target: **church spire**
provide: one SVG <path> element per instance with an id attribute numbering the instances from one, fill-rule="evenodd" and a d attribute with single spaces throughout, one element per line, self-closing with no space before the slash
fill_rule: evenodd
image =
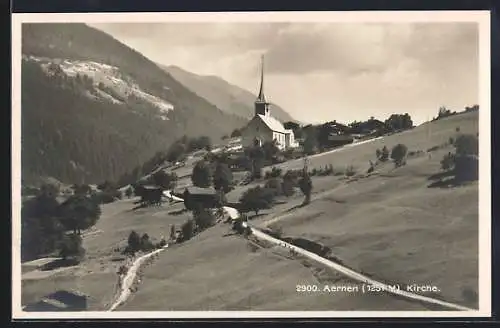
<path id="1" fill-rule="evenodd" d="M 259 94 L 257 100 L 258 102 L 262 102 L 265 103 L 264 88 L 264 55 L 262 55 L 261 58 L 261 77 Z"/>

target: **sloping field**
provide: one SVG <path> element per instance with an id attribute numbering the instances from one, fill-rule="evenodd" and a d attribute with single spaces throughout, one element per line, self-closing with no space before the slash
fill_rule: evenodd
<path id="1" fill-rule="evenodd" d="M 41 272 L 40 279 L 22 279 L 22 304 L 39 300 L 43 296 L 61 289 L 75 289 L 89 295 L 89 310 L 103 310 L 112 302 L 117 286 L 117 276 L 116 272 L 126 258 L 113 250 L 117 247 L 126 245 L 129 233 L 133 230 L 141 234 L 147 233 L 152 240 L 159 240 L 163 234 L 168 239 L 170 224 L 180 225 L 186 220 L 188 213 L 178 214 L 174 213 L 183 208 L 182 204 L 170 206 L 166 204 L 159 208 L 140 209 L 132 211 L 134 199 L 126 199 L 102 206 L 102 216 L 91 233 L 84 237 L 84 246 L 86 250 L 86 258 L 79 266 L 65 269 L 60 271 L 56 270 L 53 274 L 49 275 L 45 272 Z M 33 270 L 27 274 L 34 275 Z"/>
<path id="2" fill-rule="evenodd" d="M 432 182 L 427 179 L 440 168 L 435 162 L 422 158 L 409 161 L 407 166 L 394 171 L 389 176 L 374 176 L 348 185 L 329 196 L 315 200 L 309 205 L 280 220 L 275 220 L 270 226 L 275 228 L 280 227 L 284 236 L 306 239 L 329 247 L 333 255 L 357 271 L 389 283 L 431 285 L 438 287 L 441 291 L 433 295 L 439 298 L 471 307 L 477 307 L 478 275 L 478 188 L 477 183 L 465 186 L 447 189 L 426 187 Z"/>

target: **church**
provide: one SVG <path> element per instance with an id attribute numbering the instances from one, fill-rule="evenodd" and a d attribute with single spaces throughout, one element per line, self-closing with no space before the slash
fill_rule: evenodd
<path id="1" fill-rule="evenodd" d="M 279 149 L 284 150 L 290 148 L 298 147 L 298 143 L 295 141 L 293 131 L 289 129 L 285 129 L 282 123 L 271 115 L 270 104 L 266 100 L 264 93 L 264 69 L 263 58 L 262 56 L 260 89 L 258 96 L 254 104 L 254 117 L 241 129 L 242 145 L 245 148 L 253 146 L 256 141 L 261 145 L 266 142 L 275 140 Z"/>

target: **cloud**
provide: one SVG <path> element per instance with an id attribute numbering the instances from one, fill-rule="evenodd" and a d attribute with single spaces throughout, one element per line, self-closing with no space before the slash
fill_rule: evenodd
<path id="1" fill-rule="evenodd" d="M 210 23 L 102 24 L 93 26 L 103 30 L 157 62 L 168 65 L 176 65 L 193 72 L 205 75 L 216 75 L 254 92 L 257 88 L 260 55 L 265 53 L 266 83 L 266 96 L 298 118 L 306 121 L 321 119 L 353 120 L 371 116 L 384 116 L 389 113 L 400 110 L 411 112 L 422 120 L 435 112 L 440 105 L 447 105 L 457 109 L 478 101 L 478 27 L 476 23 L 394 23 L 372 24 L 350 23 Z"/>

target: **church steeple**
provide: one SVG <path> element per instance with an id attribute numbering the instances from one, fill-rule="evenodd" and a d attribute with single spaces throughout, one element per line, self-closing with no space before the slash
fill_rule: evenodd
<path id="1" fill-rule="evenodd" d="M 264 57 L 262 54 L 261 59 L 261 73 L 260 88 L 258 96 L 257 101 L 266 103 L 265 102 L 264 89 Z"/>
<path id="2" fill-rule="evenodd" d="M 262 54 L 261 59 L 261 73 L 260 86 L 259 93 L 254 105 L 255 107 L 255 115 L 261 114 L 260 115 L 268 116 L 270 115 L 269 110 L 269 103 L 267 103 L 264 94 L 264 57 Z"/>

